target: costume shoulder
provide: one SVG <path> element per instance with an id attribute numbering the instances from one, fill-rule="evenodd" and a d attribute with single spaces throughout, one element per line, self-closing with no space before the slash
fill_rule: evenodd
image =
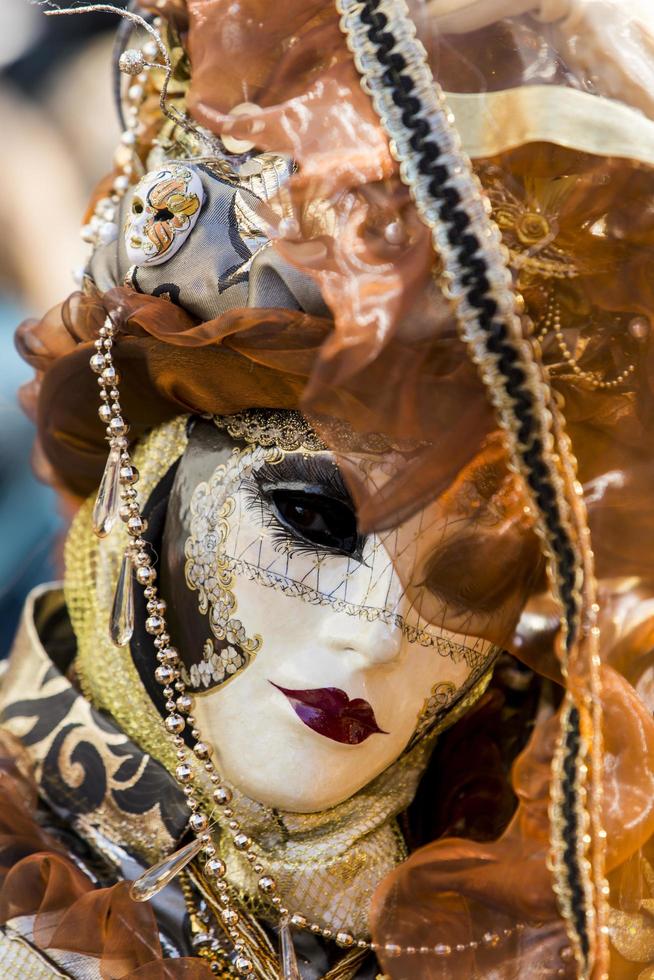
<path id="1" fill-rule="evenodd" d="M 31 919 L 22 918 L 0 928 L 0 976 L 25 980 L 50 980 L 50 978 L 64 978 L 74 980 L 93 980 L 100 977 L 97 963 L 94 959 L 77 954 L 61 953 L 56 957 L 45 954 L 34 946 L 30 940 L 31 934 Z"/>

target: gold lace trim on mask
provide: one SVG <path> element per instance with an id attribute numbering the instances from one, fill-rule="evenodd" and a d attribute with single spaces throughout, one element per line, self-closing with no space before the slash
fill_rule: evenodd
<path id="1" fill-rule="evenodd" d="M 392 441 L 381 433 L 357 432 L 343 420 L 330 417 L 322 420 L 329 434 L 330 446 L 315 432 L 308 421 L 298 410 L 250 409 L 227 417 L 216 416 L 213 420 L 218 428 L 227 431 L 232 438 L 262 447 L 276 447 L 286 452 L 303 451 L 315 452 L 333 450 L 340 453 L 353 452 L 364 454 L 381 454 L 389 452 L 409 452 L 424 444 L 414 440 Z"/>

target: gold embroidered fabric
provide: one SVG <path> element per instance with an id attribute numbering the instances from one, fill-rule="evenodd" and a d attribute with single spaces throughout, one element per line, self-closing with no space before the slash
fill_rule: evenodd
<path id="1" fill-rule="evenodd" d="M 228 432 L 231 437 L 264 447 L 277 446 L 283 450 L 290 452 L 300 450 L 318 451 L 327 449 L 324 443 L 308 424 L 300 412 L 294 411 L 268 411 L 252 410 L 225 417 L 215 416 L 214 423 L 217 427 Z"/>
<path id="2" fill-rule="evenodd" d="M 229 416 L 214 416 L 214 424 L 219 428 L 225 430 L 235 439 L 242 440 L 249 444 L 265 447 L 278 447 L 286 452 L 301 451 L 321 451 L 329 448 L 301 413 L 295 410 L 249 409 Z M 346 421 L 332 417 L 320 420 L 329 429 L 331 445 L 339 452 L 350 452 L 380 454 L 390 450 L 409 451 L 417 446 L 416 440 L 397 441 L 391 442 L 387 436 L 373 432 L 356 433 Z"/>
<path id="3" fill-rule="evenodd" d="M 70 974 L 62 972 L 35 949 L 19 934 L 6 927 L 0 930 L 0 975 L 8 980 L 54 980 L 54 978 L 69 978 Z"/>
<path id="4" fill-rule="evenodd" d="M 277 890 L 286 904 L 326 927 L 338 930 L 346 927 L 357 936 L 369 935 L 368 913 L 372 894 L 380 880 L 406 856 L 406 849 L 394 819 L 412 800 L 434 744 L 434 736 L 426 739 L 355 796 L 330 810 L 315 814 L 281 814 L 246 798 L 233 787 L 234 809 L 245 832 L 258 840 L 264 851 L 266 864 L 277 881 Z M 241 894 L 257 894 L 257 880 L 247 861 L 233 846 L 230 837 L 223 835 L 220 845 L 221 853 Z"/>
<path id="5" fill-rule="evenodd" d="M 154 862 L 173 849 L 177 838 L 184 830 L 187 816 L 181 794 L 169 784 L 169 776 L 148 755 L 141 752 L 120 729 L 114 728 L 101 719 L 87 700 L 76 692 L 67 678 L 56 669 L 42 644 L 39 634 L 39 621 L 64 604 L 61 589 L 46 586 L 34 590 L 27 599 L 7 670 L 0 684 L 0 723 L 3 729 L 24 742 L 26 758 L 40 793 L 58 813 L 63 813 L 74 831 L 93 845 L 103 848 L 97 837 L 107 840 L 147 862 Z M 168 791 L 164 801 L 156 791 L 157 783 Z M 149 793 L 151 797 L 150 807 L 142 806 Z"/>

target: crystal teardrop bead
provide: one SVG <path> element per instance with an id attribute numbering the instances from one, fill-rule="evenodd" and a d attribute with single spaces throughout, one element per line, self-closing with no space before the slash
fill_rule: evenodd
<path id="1" fill-rule="evenodd" d="M 110 622 L 110 634 L 112 643 L 119 648 L 128 644 L 133 634 L 134 628 L 134 592 L 132 559 L 127 551 L 123 558 L 116 588 Z"/>
<path id="2" fill-rule="evenodd" d="M 143 902 L 148 901 L 157 894 L 179 874 L 198 854 L 204 845 L 198 838 L 167 857 L 145 872 L 132 882 L 129 894 L 134 901 Z"/>
<path id="3" fill-rule="evenodd" d="M 109 453 L 99 488 L 92 516 L 92 523 L 94 531 L 98 537 L 103 538 L 109 534 L 117 519 L 120 505 L 120 472 L 121 460 L 119 450 L 112 449 Z"/>
<path id="4" fill-rule="evenodd" d="M 301 980 L 299 969 L 294 946 L 292 934 L 288 917 L 284 916 L 281 920 L 280 925 L 280 949 L 282 969 L 282 980 Z"/>

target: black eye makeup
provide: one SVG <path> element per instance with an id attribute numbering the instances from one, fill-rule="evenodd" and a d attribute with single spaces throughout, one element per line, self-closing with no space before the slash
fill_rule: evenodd
<path id="1" fill-rule="evenodd" d="M 265 464 L 254 472 L 244 485 L 249 508 L 256 509 L 264 525 L 271 530 L 273 539 L 291 554 L 309 553 L 313 556 L 325 552 L 347 556 L 361 560 L 365 539 L 358 533 L 355 507 L 334 461 L 326 456 L 316 455 L 289 454 L 278 464 Z"/>

